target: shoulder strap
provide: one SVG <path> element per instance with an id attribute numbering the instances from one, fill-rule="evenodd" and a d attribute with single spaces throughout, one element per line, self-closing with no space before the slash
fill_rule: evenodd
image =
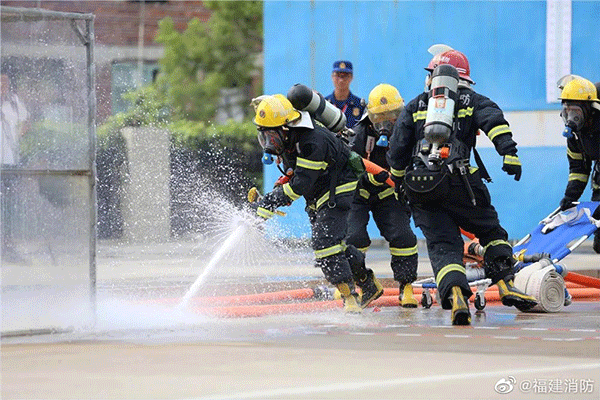
<path id="1" fill-rule="evenodd" d="M 476 148 L 475 142 L 472 147 L 474 158 L 477 165 L 480 171 L 480 176 L 487 182 L 491 184 L 492 180 L 479 154 Z M 454 118 L 455 118 L 455 127 L 453 130 L 452 135 L 455 135 L 456 131 L 456 123 L 458 116 L 459 107 L 458 102 L 456 102 Z M 468 148 L 468 143 L 467 146 Z"/>

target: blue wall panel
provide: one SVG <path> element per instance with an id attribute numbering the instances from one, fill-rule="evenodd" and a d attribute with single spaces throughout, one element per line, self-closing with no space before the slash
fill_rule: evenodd
<path id="1" fill-rule="evenodd" d="M 303 83 L 326 95 L 332 91 L 331 68 L 333 60 L 346 59 L 353 61 L 355 74 L 350 90 L 364 98 L 375 85 L 385 82 L 395 85 L 407 102 L 423 90 L 424 69 L 432 56 L 426 51 L 432 44 L 445 43 L 464 52 L 470 60 L 472 78 L 476 81 L 475 90 L 490 97 L 505 111 L 530 111 L 559 110 L 558 103 L 546 103 L 546 1 L 265 1 L 264 6 L 265 44 L 264 48 L 265 94 L 286 93 L 294 83 Z M 530 231 L 540 220 L 555 208 L 563 193 L 568 174 L 564 147 L 520 147 L 519 155 L 524 165 L 523 179 L 516 183 L 501 171 L 501 159 L 492 148 L 480 150 L 495 181 L 489 187 L 502 224 L 509 232 L 510 238 L 520 238 Z M 597 33 L 600 3 L 575 1 L 572 6 L 572 72 L 596 81 L 600 80 L 600 37 Z M 305 201 L 301 199 L 288 209 L 290 215 L 280 220 L 290 236 L 309 236 L 308 222 L 303 210 Z M 265 167 L 265 183 L 267 191 L 280 174 L 274 166 Z M 372 225 L 369 231 L 376 237 L 380 236 Z M 589 189 L 583 199 L 589 199 Z"/>
<path id="2" fill-rule="evenodd" d="M 327 95 L 333 89 L 330 77 L 332 61 L 343 58 L 351 60 L 355 67 L 355 76 L 351 89 L 362 98 L 378 83 L 387 82 L 397 86 L 402 95 L 409 100 L 422 90 L 425 73 L 424 69 L 431 57 L 426 48 L 436 43 L 444 43 L 461 50 L 469 57 L 472 68 L 472 78 L 477 82 L 476 89 L 492 98 L 506 110 L 536 110 L 557 108 L 545 102 L 545 39 L 546 13 L 545 2 L 491 2 L 411 1 L 389 2 L 319 1 L 315 2 L 265 2 L 265 92 L 284 92 L 296 82 L 302 82 Z M 580 13 L 593 12 L 597 5 L 587 5 Z M 587 31 L 582 38 L 584 46 L 592 32 Z"/>
<path id="3" fill-rule="evenodd" d="M 493 204 L 497 210 L 501 224 L 508 232 L 511 239 L 521 238 L 531 231 L 540 221 L 554 210 L 563 196 L 568 181 L 568 165 L 565 148 L 559 147 L 525 147 L 519 149 L 519 157 L 523 165 L 523 172 L 521 180 L 517 182 L 502 171 L 502 159 L 491 147 L 479 150 L 481 156 L 493 180 L 487 187 L 490 192 Z M 582 196 L 582 200 L 590 201 L 591 193 L 589 186 Z"/>
<path id="4" fill-rule="evenodd" d="M 573 15 L 572 32 L 573 39 L 572 50 L 572 72 L 587 78 L 595 82 L 600 82 L 600 1 L 578 1 L 573 3 L 572 10 Z"/>

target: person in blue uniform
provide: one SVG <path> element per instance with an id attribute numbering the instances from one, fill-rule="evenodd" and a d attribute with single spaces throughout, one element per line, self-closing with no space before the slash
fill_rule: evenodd
<path id="1" fill-rule="evenodd" d="M 333 62 L 332 80 L 334 87 L 334 92 L 324 98 L 341 110 L 345 114 L 347 121 L 346 127 L 351 128 L 362 118 L 365 107 L 365 101 L 359 97 L 354 95 L 350 90 L 350 84 L 353 79 L 353 67 L 350 61 L 341 60 Z"/>

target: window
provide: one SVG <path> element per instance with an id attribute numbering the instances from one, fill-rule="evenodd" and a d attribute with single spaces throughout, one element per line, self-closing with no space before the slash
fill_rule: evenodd
<path id="1" fill-rule="evenodd" d="M 157 62 L 144 62 L 142 65 L 141 77 L 139 77 L 139 63 L 136 61 L 124 61 L 122 62 L 113 62 L 111 70 L 112 77 L 111 88 L 111 112 L 113 115 L 127 110 L 130 106 L 129 102 L 123 99 L 122 95 L 126 93 L 137 89 L 140 87 L 150 84 L 154 79 L 159 67 Z"/>

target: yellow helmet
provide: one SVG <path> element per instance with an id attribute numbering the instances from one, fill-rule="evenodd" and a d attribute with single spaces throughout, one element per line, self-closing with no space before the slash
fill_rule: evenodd
<path id="1" fill-rule="evenodd" d="M 388 84 L 382 83 L 373 88 L 369 94 L 368 99 L 367 112 L 370 119 L 373 123 L 386 120 L 396 119 L 404 107 L 404 101 L 397 89 L 393 86 Z"/>
<path id="2" fill-rule="evenodd" d="M 584 78 L 577 76 L 567 82 L 562 89 L 562 91 L 559 99 L 563 100 L 580 101 L 599 101 L 597 91 L 595 85 L 590 81 Z M 561 82 L 559 80 L 559 87 L 561 86 Z"/>
<path id="3" fill-rule="evenodd" d="M 277 127 L 285 125 L 300 118 L 300 113 L 296 110 L 294 108 L 289 100 L 281 94 L 275 94 L 277 95 L 268 96 L 262 99 L 256 108 L 255 118 L 253 120 L 254 124 L 261 127 Z"/>

